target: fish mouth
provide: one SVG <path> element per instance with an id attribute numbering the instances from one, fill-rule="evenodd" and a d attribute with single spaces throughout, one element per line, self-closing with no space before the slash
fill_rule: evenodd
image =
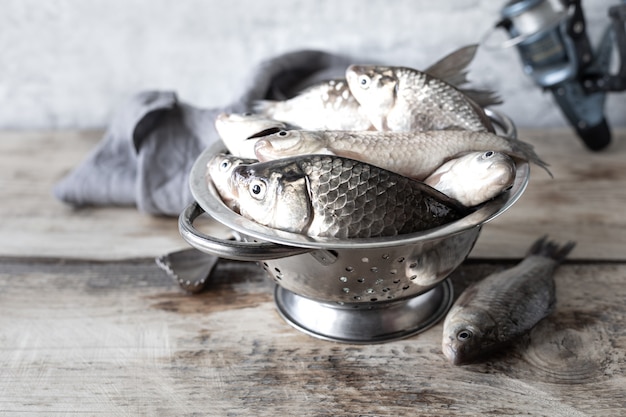
<path id="1" fill-rule="evenodd" d="M 449 360 L 449 362 L 455 365 L 459 365 L 459 360 L 457 354 L 457 350 L 451 345 L 453 344 L 446 343 L 448 344 L 443 344 L 442 348 L 444 356 Z"/>
<path id="2" fill-rule="evenodd" d="M 256 143 L 254 147 L 254 151 L 259 161 L 264 162 L 272 159 L 272 151 L 274 147 L 271 142 L 267 139 L 259 139 Z"/>
<path id="3" fill-rule="evenodd" d="M 231 205 L 232 205 L 231 209 L 241 215 L 239 203 L 240 197 L 239 192 L 242 181 L 242 175 L 236 172 L 238 167 L 235 167 L 231 173 L 231 175 L 226 178 L 226 187 L 230 195 Z"/>
<path id="4" fill-rule="evenodd" d="M 270 127 L 272 128 L 265 129 L 250 136 L 246 138 L 246 140 L 264 137 L 265 136 L 277 133 L 282 130 L 284 130 L 279 127 Z"/>

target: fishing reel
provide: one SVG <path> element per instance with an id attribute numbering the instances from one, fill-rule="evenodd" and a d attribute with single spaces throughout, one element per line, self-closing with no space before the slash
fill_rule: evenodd
<path id="1" fill-rule="evenodd" d="M 581 0 L 510 0 L 501 10 L 501 19 L 494 27 L 504 29 L 510 38 L 502 47 L 516 46 L 520 55 L 524 70 L 540 87 L 551 92 L 560 108 L 588 149 L 596 151 L 604 148 L 611 143 L 611 132 L 604 115 L 604 106 L 607 92 L 626 90 L 626 34 L 624 26 L 626 19 L 626 2 L 610 7 L 607 12 L 611 22 L 606 28 L 597 48 L 593 49 L 587 35 L 586 26 Z M 611 60 L 615 47 L 619 60 L 619 68 L 615 74 L 610 74 Z"/>

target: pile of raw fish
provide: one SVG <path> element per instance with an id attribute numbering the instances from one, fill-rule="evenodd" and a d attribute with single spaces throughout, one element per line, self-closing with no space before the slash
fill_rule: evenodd
<path id="1" fill-rule="evenodd" d="M 462 88 L 467 82 L 465 69 L 476 53 L 476 46 L 469 46 L 454 52 L 424 71 L 409 68 L 371 65 L 352 65 L 347 68 L 345 79 L 321 82 L 284 101 L 259 101 L 253 114 L 221 114 L 216 121 L 217 130 L 230 153 L 216 155 L 207 166 L 207 179 L 212 182 L 226 205 L 241 215 L 268 227 L 318 237 L 353 238 L 388 236 L 416 232 L 440 226 L 466 216 L 479 205 L 510 189 L 517 174 L 515 160 L 530 161 L 546 169 L 546 165 L 526 142 L 497 135 L 483 107 L 501 102 L 492 92 Z"/>

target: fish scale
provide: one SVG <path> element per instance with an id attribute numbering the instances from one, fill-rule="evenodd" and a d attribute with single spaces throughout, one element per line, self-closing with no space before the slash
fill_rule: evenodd
<path id="1" fill-rule="evenodd" d="M 476 109 L 470 105 L 470 101 L 465 98 L 462 93 L 441 81 L 426 74 L 406 71 L 402 71 L 401 76 L 407 80 L 398 88 L 403 94 L 402 105 L 396 106 L 388 116 L 392 120 L 406 118 L 407 114 L 414 118 L 424 113 L 424 109 L 442 109 L 438 115 L 439 121 L 434 117 L 433 129 L 445 129 L 454 126 L 474 131 L 484 131 L 488 130 L 483 123 Z M 416 95 L 423 105 L 417 106 L 412 104 Z M 399 127 L 400 122 L 391 124 Z"/>
<path id="2" fill-rule="evenodd" d="M 312 157 L 309 163 L 303 161 L 303 169 L 309 180 L 311 194 L 319 197 L 312 202 L 315 212 L 320 214 L 318 223 L 323 225 L 340 237 L 348 237 L 352 236 L 367 237 L 383 235 L 393 235 L 423 228 L 423 219 L 416 223 L 417 219 L 411 207 L 419 207 L 421 202 L 415 197 L 417 187 L 410 186 L 419 183 L 408 181 L 399 176 L 391 180 L 389 172 L 347 159 L 327 157 Z M 328 198 L 330 189 L 336 190 L 337 194 L 345 194 L 347 200 L 354 203 L 335 207 L 332 203 L 333 198 Z M 340 175 L 333 174 L 334 165 L 341 163 L 344 171 L 351 174 L 347 180 Z M 436 213 L 439 208 L 437 204 L 423 208 L 429 212 L 446 217 L 449 209 Z M 342 227 L 334 227 L 333 218 L 343 218 Z M 332 161 L 329 169 L 325 170 L 326 161 Z M 327 186 L 333 179 L 337 179 L 331 188 Z M 340 236 L 345 232 L 347 236 Z M 330 232 L 326 231 L 322 235 Z"/>
<path id="3" fill-rule="evenodd" d="M 236 203 L 242 215 L 269 227 L 316 237 L 357 238 L 388 236 L 416 232 L 436 227 L 459 219 L 472 211 L 426 184 L 368 164 L 347 158 L 329 155 L 306 155 L 265 162 L 237 165 L 229 174 L 209 167 L 216 189 L 236 197 Z"/>

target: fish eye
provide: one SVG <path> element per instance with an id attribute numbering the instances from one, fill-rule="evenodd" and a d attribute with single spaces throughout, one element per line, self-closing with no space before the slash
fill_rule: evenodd
<path id="1" fill-rule="evenodd" d="M 468 340 L 473 336 L 472 332 L 466 329 L 462 329 L 464 330 L 459 331 L 456 336 L 459 341 L 464 341 Z"/>
<path id="2" fill-rule="evenodd" d="M 225 171 L 229 169 L 231 165 L 231 162 L 228 160 L 226 159 L 222 161 L 220 165 L 220 169 L 223 171 Z"/>
<path id="3" fill-rule="evenodd" d="M 358 77 L 358 82 L 361 87 L 361 88 L 365 89 L 369 88 L 370 82 L 371 80 L 369 79 L 371 78 L 366 75 L 362 75 Z"/>
<path id="4" fill-rule="evenodd" d="M 250 112 L 246 112 L 242 114 L 244 115 L 242 116 L 248 117 L 253 115 L 254 114 Z"/>
<path id="5" fill-rule="evenodd" d="M 284 130 L 282 130 L 278 132 L 278 136 L 284 137 L 288 135 L 288 132 Z"/>
<path id="6" fill-rule="evenodd" d="M 264 198 L 266 189 L 266 185 L 263 181 L 259 180 L 255 180 L 250 183 L 249 187 L 249 191 L 252 197 L 256 199 L 260 200 Z"/>
<path id="7" fill-rule="evenodd" d="M 483 154 L 483 156 L 486 158 L 490 158 L 495 155 L 495 152 L 491 151 L 488 151 Z"/>

